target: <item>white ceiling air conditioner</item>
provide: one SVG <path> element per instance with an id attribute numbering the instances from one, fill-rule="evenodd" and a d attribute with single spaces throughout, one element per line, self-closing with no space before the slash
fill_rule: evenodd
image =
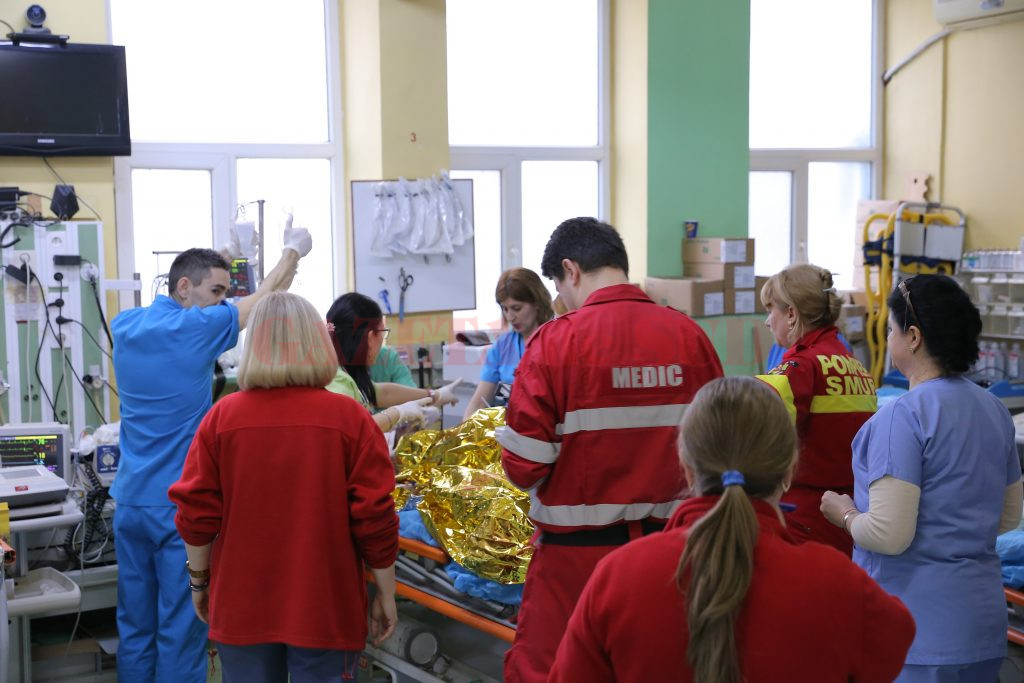
<path id="1" fill-rule="evenodd" d="M 1024 0 L 934 0 L 934 11 L 937 22 L 949 29 L 958 29 L 975 28 L 996 23 L 1018 19 L 1024 19 Z"/>

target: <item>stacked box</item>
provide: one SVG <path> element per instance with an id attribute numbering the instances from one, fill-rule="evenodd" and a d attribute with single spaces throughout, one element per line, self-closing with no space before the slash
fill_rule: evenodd
<path id="1" fill-rule="evenodd" d="M 707 263 L 752 265 L 754 257 L 754 240 L 750 238 L 718 238 L 704 237 L 702 238 L 684 238 L 682 242 L 682 262 L 687 263 Z"/>
<path id="2" fill-rule="evenodd" d="M 851 344 L 865 338 L 866 312 L 866 306 L 855 304 L 844 304 L 837 324 L 842 333 Z"/>
<path id="3" fill-rule="evenodd" d="M 672 307 L 694 317 L 703 317 L 721 315 L 725 313 L 725 298 L 723 281 L 692 278 L 663 278 L 647 277 L 645 283 L 645 291 L 658 304 Z"/>
<path id="4" fill-rule="evenodd" d="M 759 304 L 755 291 L 754 256 L 754 240 L 749 238 L 687 238 L 682 241 L 681 254 L 685 276 L 708 280 L 721 281 L 723 285 L 723 311 L 725 315 L 752 314 L 758 311 Z"/>

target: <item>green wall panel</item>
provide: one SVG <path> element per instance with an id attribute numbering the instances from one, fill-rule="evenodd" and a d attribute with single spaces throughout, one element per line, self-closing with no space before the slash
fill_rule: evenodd
<path id="1" fill-rule="evenodd" d="M 703 236 L 747 236 L 749 148 L 748 137 L 749 27 L 749 2 L 738 0 L 699 2 L 691 0 L 649 0 L 648 35 L 648 273 L 653 276 L 681 276 L 680 244 L 683 220 L 698 220 Z"/>

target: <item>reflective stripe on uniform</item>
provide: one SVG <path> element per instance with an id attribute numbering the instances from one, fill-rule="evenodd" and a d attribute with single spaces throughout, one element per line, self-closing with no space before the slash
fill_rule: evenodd
<path id="1" fill-rule="evenodd" d="M 506 425 L 495 429 L 495 438 L 501 446 L 524 459 L 543 464 L 550 464 L 556 462 L 562 444 L 543 441 L 519 434 Z"/>
<path id="2" fill-rule="evenodd" d="M 576 505 L 557 505 L 549 506 L 542 503 L 537 496 L 535 490 L 530 492 L 531 507 L 529 514 L 530 518 L 537 522 L 552 525 L 569 527 L 592 526 L 603 526 L 622 521 L 640 520 L 649 517 L 669 519 L 681 502 L 677 500 L 661 503 L 651 503 Z"/>
<path id="3" fill-rule="evenodd" d="M 852 413 L 861 412 L 874 413 L 877 409 L 877 397 L 873 394 L 864 394 L 860 395 L 836 395 L 814 396 L 811 401 L 810 408 L 810 413 Z"/>
<path id="4" fill-rule="evenodd" d="M 776 390 L 784 402 L 792 420 L 796 423 L 797 413 L 794 396 L 789 380 L 785 375 L 769 374 L 762 374 L 755 377 L 763 381 Z"/>
<path id="5" fill-rule="evenodd" d="M 617 429 L 629 429 L 663 427 L 677 427 L 686 409 L 687 404 L 663 404 L 648 406 L 622 406 L 602 408 L 582 409 L 566 413 L 563 424 L 559 425 L 558 433 L 569 434 L 581 431 L 597 431 Z"/>

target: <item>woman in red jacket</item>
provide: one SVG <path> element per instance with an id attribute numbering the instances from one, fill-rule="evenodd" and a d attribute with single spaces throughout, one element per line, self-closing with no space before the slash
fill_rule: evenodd
<path id="1" fill-rule="evenodd" d="M 370 610 L 370 625 L 377 642 L 389 636 L 396 622 L 394 563 L 397 554 L 398 522 L 391 496 L 395 481 L 383 435 L 367 411 L 357 401 L 324 390 L 339 366 L 324 323 L 310 303 L 292 293 L 271 293 L 254 307 L 238 376 L 240 391 L 218 401 L 203 419 L 188 452 L 181 479 L 169 489 L 169 498 L 177 505 L 176 526 L 186 545 L 193 602 L 200 619 L 210 624 L 209 637 L 218 643 L 225 682 L 244 681 L 324 681 L 351 678 L 367 637 L 367 596 L 363 566 L 367 566 L 378 587 Z"/>
<path id="2" fill-rule="evenodd" d="M 663 533 L 642 537 L 613 552 L 600 563 L 584 589 L 559 648 L 550 681 L 698 681 L 705 683 L 776 681 L 819 683 L 891 681 L 899 672 L 914 635 L 914 623 L 907 609 L 834 548 L 813 543 L 797 545 L 787 532 L 778 503 L 791 478 L 796 456 L 795 432 L 784 405 L 772 390 L 752 377 L 715 379 L 698 391 L 680 426 L 679 447 L 684 475 L 698 497 L 683 501 Z"/>
<path id="3" fill-rule="evenodd" d="M 800 542 L 811 540 L 829 544 L 850 556 L 854 547 L 850 537 L 825 519 L 819 509 L 822 494 L 828 490 L 853 494 L 852 442 L 859 429 L 877 409 L 875 385 L 870 373 L 850 352 L 839 338 L 835 324 L 843 302 L 834 290 L 831 271 L 809 264 L 801 264 L 788 267 L 770 278 L 759 294 L 769 313 L 765 323 L 780 346 L 788 347 L 779 365 L 760 378 L 775 388 L 786 403 L 791 419 L 795 420 L 800 447 L 799 463 L 792 481 L 792 488 L 783 495 L 787 526 L 793 537 Z"/>

